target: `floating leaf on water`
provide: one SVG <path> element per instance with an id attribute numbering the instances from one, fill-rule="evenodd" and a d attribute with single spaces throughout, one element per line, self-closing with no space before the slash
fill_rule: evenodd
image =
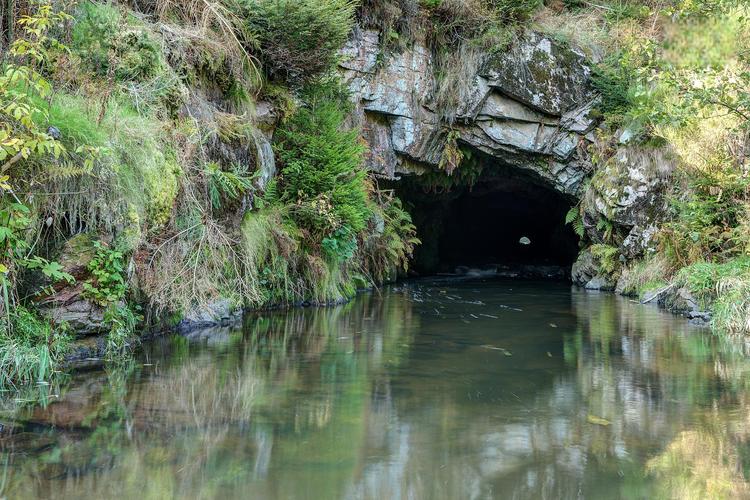
<path id="1" fill-rule="evenodd" d="M 552 352 L 547 351 L 547 353 L 546 353 L 548 357 L 552 358 L 553 357 L 551 353 Z"/>
<path id="2" fill-rule="evenodd" d="M 558 326 L 554 323 L 549 323 L 549 326 L 553 328 L 557 328 Z"/>
<path id="3" fill-rule="evenodd" d="M 611 422 L 603 418 L 591 415 L 587 415 L 587 421 L 592 424 L 603 426 L 608 426 L 612 423 Z"/>

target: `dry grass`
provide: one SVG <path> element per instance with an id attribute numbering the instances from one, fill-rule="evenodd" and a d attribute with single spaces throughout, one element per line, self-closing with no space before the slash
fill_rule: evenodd
<path id="1" fill-rule="evenodd" d="M 572 45 L 582 50 L 594 61 L 601 61 L 606 55 L 623 47 L 636 40 L 658 40 L 661 36 L 663 24 L 659 16 L 660 9 L 666 6 L 665 2 L 655 1 L 652 9 L 654 15 L 642 20 L 626 18 L 620 19 L 612 18 L 612 9 L 606 2 L 588 3 L 585 9 L 575 10 L 544 8 L 538 11 L 534 18 L 534 28 L 539 30 L 558 40 Z"/>
<path id="2" fill-rule="evenodd" d="M 257 41 L 244 27 L 244 21 L 220 1 L 212 0 L 148 0 L 147 8 L 161 23 L 160 30 L 168 36 L 164 38 L 177 38 L 190 43 L 183 45 L 184 50 L 196 50 L 204 52 L 201 56 L 212 54 L 214 58 L 218 54 L 223 55 L 229 63 L 234 77 L 256 86 L 261 80 L 260 61 L 252 54 L 251 49 L 257 46 Z"/>
<path id="3" fill-rule="evenodd" d="M 665 285 L 675 270 L 663 254 L 654 254 L 640 261 L 629 263 L 622 271 L 617 288 L 619 293 L 629 296 L 634 296 L 643 298 L 644 293 L 661 288 Z"/>

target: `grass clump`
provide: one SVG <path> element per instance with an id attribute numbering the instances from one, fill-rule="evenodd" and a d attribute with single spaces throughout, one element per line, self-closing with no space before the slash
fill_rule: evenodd
<path id="1" fill-rule="evenodd" d="M 84 162 L 76 152 L 67 160 L 42 162 L 35 167 L 36 181 L 44 186 L 45 195 L 39 197 L 36 209 L 45 217 L 53 216 L 54 225 L 64 233 L 75 234 L 82 229 L 130 234 L 129 249 L 133 249 L 141 239 L 140 228 L 159 228 L 169 220 L 176 196 L 182 171 L 171 148 L 171 137 L 158 118 L 140 115 L 128 105 L 117 101 L 111 102 L 99 120 L 101 110 L 91 104 L 85 96 L 60 93 L 54 97 L 49 105 L 49 123 L 59 129 L 62 143 L 72 152 L 84 147 L 98 151 L 96 161 Z M 62 194 L 72 192 L 79 193 L 75 197 Z"/>
<path id="2" fill-rule="evenodd" d="M 26 385 L 51 382 L 58 371 L 58 367 L 69 347 L 69 338 L 61 327 L 53 330 L 51 325 L 23 306 L 17 306 L 0 327 L 0 389 L 17 388 Z"/>
<path id="3" fill-rule="evenodd" d="M 260 57 L 267 75 L 272 80 L 286 82 L 294 86 L 298 86 L 315 79 L 333 68 L 338 58 L 338 51 L 346 41 L 354 22 L 355 3 L 351 0 L 243 0 L 249 29 L 258 39 Z"/>
<path id="4" fill-rule="evenodd" d="M 750 257 L 741 257 L 721 263 L 697 262 L 680 270 L 675 281 L 685 286 L 702 302 L 703 306 L 710 309 L 713 314 L 712 325 L 718 330 L 730 333 L 745 333 L 750 331 Z"/>
<path id="5" fill-rule="evenodd" d="M 652 254 L 639 261 L 630 264 L 623 268 L 621 276 L 618 282 L 618 292 L 624 295 L 638 297 L 643 300 L 647 293 L 662 289 L 668 285 L 667 281 L 672 272 L 668 260 L 661 254 Z"/>

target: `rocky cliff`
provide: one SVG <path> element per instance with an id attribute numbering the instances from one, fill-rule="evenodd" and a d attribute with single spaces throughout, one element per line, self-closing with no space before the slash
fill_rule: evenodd
<path id="1" fill-rule="evenodd" d="M 385 53 L 381 47 L 378 31 L 358 30 L 345 48 L 341 67 L 357 107 L 356 120 L 362 127 L 364 139 L 369 147 L 368 168 L 386 177 L 438 167 L 449 140 L 456 140 L 462 145 L 477 149 L 493 157 L 501 164 L 527 170 L 554 189 L 569 196 L 580 196 L 584 180 L 593 168 L 587 154 L 596 120 L 590 115 L 597 98 L 589 83 L 591 70 L 583 54 L 574 49 L 562 47 L 543 35 L 531 32 L 521 37 L 513 46 L 503 53 L 482 58 L 470 80 L 469 88 L 458 104 L 453 122 L 449 124 L 442 120 L 434 102 L 435 66 L 431 52 L 418 42 L 401 52 Z"/>
<path id="2" fill-rule="evenodd" d="M 418 41 L 399 51 L 384 50 L 378 31 L 358 29 L 343 50 L 340 67 L 356 106 L 353 121 L 361 127 L 364 142 L 368 144 L 367 168 L 386 178 L 395 179 L 440 168 L 442 159 L 454 141 L 459 146 L 480 151 L 497 164 L 529 174 L 536 182 L 565 196 L 573 206 L 586 197 L 581 224 L 587 240 L 599 244 L 615 233 L 621 240 L 616 258 L 622 261 L 638 258 L 651 247 L 655 225 L 665 208 L 663 193 L 669 182 L 672 165 L 667 155 L 628 146 L 626 134 L 613 146 L 616 151 L 601 167 L 594 166 L 592 151 L 605 146 L 598 144 L 596 108 L 599 98 L 591 83 L 591 64 L 582 52 L 532 31 L 523 34 L 506 50 L 498 54 L 486 54 L 478 60 L 450 121 L 442 118 L 436 104 L 435 90 L 438 79 L 434 54 Z M 584 250 L 574 270 L 573 281 L 594 288 L 614 289 L 615 285 L 588 251 Z"/>

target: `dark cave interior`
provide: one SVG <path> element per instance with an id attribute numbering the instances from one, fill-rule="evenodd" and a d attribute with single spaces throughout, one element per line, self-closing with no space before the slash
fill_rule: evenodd
<path id="1" fill-rule="evenodd" d="M 493 266 L 560 266 L 568 269 L 575 259 L 578 251 L 578 238 L 571 227 L 565 224 L 565 215 L 576 201 L 547 186 L 544 181 L 521 169 L 490 164 L 485 166 L 470 184 L 450 179 L 451 186 L 447 186 L 445 177 L 436 181 L 435 174 L 406 176 L 392 185 L 412 216 L 422 243 L 415 253 L 412 269 L 419 274 L 453 273 L 458 266 L 481 268 Z"/>

